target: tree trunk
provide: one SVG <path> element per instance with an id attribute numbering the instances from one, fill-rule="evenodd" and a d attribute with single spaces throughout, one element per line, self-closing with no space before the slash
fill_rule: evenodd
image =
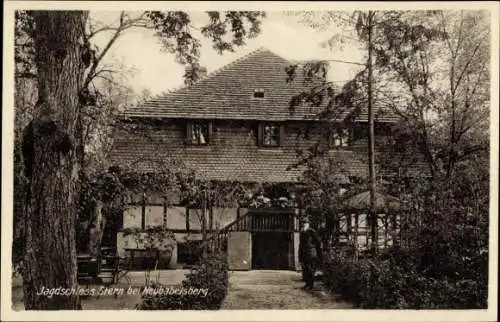
<path id="1" fill-rule="evenodd" d="M 80 45 L 88 12 L 76 11 L 33 11 L 35 22 L 36 63 L 38 78 L 38 105 L 31 126 L 27 128 L 24 145 L 31 150 L 30 170 L 27 171 L 30 182 L 30 196 L 27 200 L 26 229 L 26 268 L 23 274 L 24 306 L 28 310 L 44 310 L 75 309 L 80 308 L 79 299 L 76 294 L 55 295 L 51 297 L 36 294 L 43 289 L 77 289 L 77 273 L 75 231 L 76 210 L 75 179 L 78 171 L 74 156 L 75 126 L 78 116 L 78 96 L 83 76 L 83 70 L 81 66 Z"/>
<path id="2" fill-rule="evenodd" d="M 373 98 L 372 88 L 373 78 L 372 54 L 373 48 L 372 40 L 373 34 L 373 19 L 374 13 L 371 11 L 368 12 L 368 65 L 367 63 L 368 71 L 368 119 L 369 135 L 368 146 L 369 166 L 370 198 L 370 203 L 369 216 L 371 223 L 372 245 L 372 254 L 375 255 L 377 251 L 378 240 L 377 233 L 377 215 L 375 207 L 375 191 L 376 187 L 375 174 L 375 153 L 374 140 L 375 142 L 374 123 Z"/>

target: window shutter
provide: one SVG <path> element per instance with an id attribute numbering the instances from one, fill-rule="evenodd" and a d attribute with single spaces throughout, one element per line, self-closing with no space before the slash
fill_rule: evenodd
<path id="1" fill-rule="evenodd" d="M 208 144 L 212 144 L 213 132 L 213 122 L 211 121 L 209 122 L 208 123 Z"/>
<path id="2" fill-rule="evenodd" d="M 283 147 L 285 135 L 284 129 L 284 125 L 282 123 L 279 127 L 279 144 L 280 148 L 282 145 Z"/>
<path id="3" fill-rule="evenodd" d="M 263 141 L 263 127 L 262 123 L 259 123 L 258 126 L 257 144 L 259 146 L 261 146 Z"/>
<path id="4" fill-rule="evenodd" d="M 163 227 L 166 228 L 167 228 L 168 212 L 168 202 L 167 197 L 165 194 L 163 201 Z"/>
<path id="5" fill-rule="evenodd" d="M 192 142 L 192 136 L 191 138 L 192 133 L 193 123 L 191 121 L 187 121 L 186 124 L 185 142 L 187 144 L 191 144 Z"/>

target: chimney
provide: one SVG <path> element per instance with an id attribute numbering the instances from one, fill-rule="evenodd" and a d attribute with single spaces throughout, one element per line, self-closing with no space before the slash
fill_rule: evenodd
<path id="1" fill-rule="evenodd" d="M 188 79 L 188 83 L 194 83 L 198 80 L 206 76 L 207 75 L 207 71 L 206 67 L 201 67 L 200 65 L 198 72 L 196 76 L 194 75 L 192 75 L 192 70 L 191 66 L 187 66 L 185 69 L 185 77 L 189 78 Z M 192 80 L 194 77 L 195 81 L 193 82 Z"/>

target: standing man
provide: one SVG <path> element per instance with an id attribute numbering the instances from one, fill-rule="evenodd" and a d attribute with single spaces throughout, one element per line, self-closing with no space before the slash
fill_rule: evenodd
<path id="1" fill-rule="evenodd" d="M 313 289 L 314 283 L 314 277 L 316 268 L 318 263 L 321 259 L 322 255 L 321 242 L 319 237 L 315 230 L 310 227 L 310 224 L 306 217 L 302 224 L 302 230 L 300 234 L 299 255 L 299 260 L 302 266 L 302 276 L 306 283 L 304 288 L 309 290 Z"/>

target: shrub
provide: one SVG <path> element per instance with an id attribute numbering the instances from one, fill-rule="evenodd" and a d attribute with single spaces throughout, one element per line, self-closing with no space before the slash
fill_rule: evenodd
<path id="1" fill-rule="evenodd" d="M 136 307 L 141 310 L 212 310 L 219 309 L 227 294 L 228 282 L 228 265 L 225 253 L 207 253 L 200 261 L 187 275 L 185 280 L 175 288 L 181 288 L 185 290 L 194 289 L 208 289 L 207 296 L 195 296 L 187 294 L 159 295 L 149 295 L 143 296 L 142 302 Z"/>
<path id="2" fill-rule="evenodd" d="M 386 253 L 384 257 L 377 257 L 369 259 L 361 259 L 357 261 L 343 254 L 333 253 L 326 259 L 324 267 L 324 283 L 331 290 L 338 293 L 345 299 L 360 307 L 367 308 L 396 309 L 462 309 L 485 308 L 487 304 L 487 281 L 486 274 L 481 274 L 475 279 L 467 279 L 451 280 L 445 277 L 437 278 L 423 274 L 419 269 L 415 259 L 412 259 L 407 251 L 400 249 L 394 249 Z M 487 263 L 487 258 L 485 254 L 482 259 L 476 259 L 482 264 Z"/>

